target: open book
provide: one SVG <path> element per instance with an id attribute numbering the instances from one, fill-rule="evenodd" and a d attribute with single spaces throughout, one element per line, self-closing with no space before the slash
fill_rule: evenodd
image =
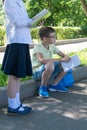
<path id="1" fill-rule="evenodd" d="M 51 14 L 48 9 L 44 9 L 41 11 L 36 15 L 32 18 L 32 24 L 31 22 L 32 25 L 36 23 L 42 19 L 44 19 L 48 18 Z"/>
<path id="2" fill-rule="evenodd" d="M 73 55 L 75 56 L 72 56 L 70 61 L 68 62 L 61 62 L 61 64 L 65 73 L 67 71 L 74 68 L 75 67 L 79 66 L 81 63 L 79 57 L 77 55 Z"/>

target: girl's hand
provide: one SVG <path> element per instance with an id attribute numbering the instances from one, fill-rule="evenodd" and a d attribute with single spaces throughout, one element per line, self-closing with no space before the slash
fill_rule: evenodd
<path id="1" fill-rule="evenodd" d="M 47 19 L 45 19 L 41 20 L 38 24 L 38 26 L 43 26 L 43 25 L 46 20 Z"/>

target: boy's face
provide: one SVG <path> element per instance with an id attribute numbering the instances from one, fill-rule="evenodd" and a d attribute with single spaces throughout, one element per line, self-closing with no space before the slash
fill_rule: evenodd
<path id="1" fill-rule="evenodd" d="M 56 41 L 56 37 L 55 33 L 50 33 L 48 37 L 44 37 L 43 40 L 44 43 L 49 44 L 54 44 Z"/>

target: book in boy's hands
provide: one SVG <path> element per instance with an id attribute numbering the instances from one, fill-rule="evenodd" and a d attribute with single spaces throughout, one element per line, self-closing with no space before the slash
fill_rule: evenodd
<path id="1" fill-rule="evenodd" d="M 77 55 L 73 55 L 75 56 L 72 56 L 69 62 L 61 62 L 61 64 L 63 68 L 64 72 L 65 72 L 78 66 L 81 64 L 79 57 Z"/>
<path id="2" fill-rule="evenodd" d="M 36 15 L 32 18 L 32 24 L 31 22 L 32 25 L 37 23 L 39 21 L 43 19 L 44 19 L 48 18 L 51 14 L 49 10 L 48 9 L 44 9 L 41 11 Z"/>

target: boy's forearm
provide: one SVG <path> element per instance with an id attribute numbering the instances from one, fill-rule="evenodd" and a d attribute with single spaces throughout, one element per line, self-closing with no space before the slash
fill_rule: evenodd
<path id="1" fill-rule="evenodd" d="M 70 57 L 66 54 L 62 53 L 64 52 L 59 51 L 58 54 L 61 58 L 57 60 L 61 62 L 64 61 L 69 61 L 70 59 Z"/>
<path id="2" fill-rule="evenodd" d="M 50 62 L 61 62 L 61 58 L 56 58 L 52 59 L 43 59 L 41 62 L 40 60 L 41 64 L 46 64 Z"/>
<path id="3" fill-rule="evenodd" d="M 44 64 L 48 64 L 46 63 L 51 62 L 51 59 L 47 59 L 45 58 L 39 61 L 41 62 L 39 63 Z"/>

